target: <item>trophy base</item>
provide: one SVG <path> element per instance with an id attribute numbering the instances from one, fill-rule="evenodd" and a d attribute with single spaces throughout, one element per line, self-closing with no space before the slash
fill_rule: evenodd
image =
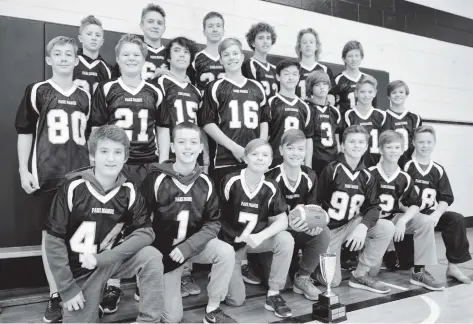
<path id="1" fill-rule="evenodd" d="M 328 306 L 323 305 L 319 303 L 313 303 L 313 310 L 312 317 L 317 320 L 324 323 L 336 323 L 348 320 L 347 319 L 346 314 L 346 306 L 339 303 Z"/>

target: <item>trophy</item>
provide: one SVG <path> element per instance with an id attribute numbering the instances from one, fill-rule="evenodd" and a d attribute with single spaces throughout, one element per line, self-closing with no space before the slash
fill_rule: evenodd
<path id="1" fill-rule="evenodd" d="M 346 307 L 340 303 L 338 295 L 334 294 L 331 290 L 331 284 L 333 280 L 336 269 L 336 263 L 337 261 L 336 254 L 328 253 L 320 254 L 320 265 L 319 265 L 322 276 L 327 285 L 327 290 L 325 293 L 319 294 L 318 302 L 313 304 L 313 318 L 324 323 L 335 323 L 344 321 L 347 319 L 346 314 Z"/>

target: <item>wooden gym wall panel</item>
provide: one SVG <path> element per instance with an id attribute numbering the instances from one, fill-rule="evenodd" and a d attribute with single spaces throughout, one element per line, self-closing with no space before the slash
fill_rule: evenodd
<path id="1" fill-rule="evenodd" d="M 22 98 L 26 85 L 44 79 L 44 22 L 0 16 L 0 46 L 1 50 L 0 69 L 0 98 L 2 98 L 2 116 L 0 120 L 0 149 L 1 153 L 0 166 L 1 189 L 0 194 L 1 217 L 0 234 L 0 247 L 4 247 L 34 244 L 39 244 L 40 233 L 34 233 L 37 225 L 29 219 L 28 210 L 29 198 L 21 187 L 19 178 L 16 146 L 17 137 L 14 125 L 17 108 Z"/>

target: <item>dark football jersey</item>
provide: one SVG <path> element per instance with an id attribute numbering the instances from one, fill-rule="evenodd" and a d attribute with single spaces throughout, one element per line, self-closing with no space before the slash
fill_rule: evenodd
<path id="1" fill-rule="evenodd" d="M 380 203 L 379 196 L 376 190 L 374 180 L 367 169 L 352 172 L 342 163 L 338 161 L 333 161 L 324 168 L 319 178 L 318 189 L 318 200 L 321 204 L 322 208 L 327 211 L 330 218 L 329 228 L 332 229 L 343 226 L 360 213 L 365 214 L 367 210 L 373 208 L 380 209 L 379 205 Z"/>
<path id="2" fill-rule="evenodd" d="M 201 95 L 198 89 L 190 83 L 181 83 L 169 76 L 163 74 L 157 81 L 163 93 L 163 100 L 160 107 L 157 122 L 157 126 L 170 128 L 170 132 L 177 125 L 185 121 L 191 122 L 197 124 L 197 118 L 196 114 L 201 102 Z"/>
<path id="3" fill-rule="evenodd" d="M 78 53 L 79 63 L 74 69 L 73 75 L 74 83 L 79 86 L 86 90 L 91 94 L 95 93 L 96 88 L 100 82 L 112 79 L 111 78 L 111 68 L 104 60 L 100 55 L 96 60 L 92 59 L 85 55 L 81 51 Z"/>
<path id="4" fill-rule="evenodd" d="M 290 99 L 283 96 L 278 93 L 273 97 L 269 98 L 268 102 L 271 118 L 269 125 L 269 143 L 271 144 L 273 151 L 273 160 L 281 159 L 279 148 L 282 136 L 286 130 L 295 128 L 304 132 L 306 138 L 312 138 L 314 135 L 314 127 L 310 109 L 307 104 L 298 97 Z"/>
<path id="5" fill-rule="evenodd" d="M 69 267 L 75 279 L 93 271 L 81 267 L 82 255 L 86 253 L 96 254 L 108 249 L 112 249 L 122 236 L 122 231 L 131 232 L 136 229 L 146 227 L 151 227 L 151 219 L 147 211 L 144 200 L 139 191 L 131 182 L 126 182 L 104 195 L 98 192 L 88 180 L 77 177 L 67 181 L 59 190 L 53 202 L 45 225 L 47 232 L 51 235 L 64 239 L 68 251 Z"/>
<path id="6" fill-rule="evenodd" d="M 380 218 L 391 218 L 398 213 L 403 213 L 399 203 L 401 202 L 403 206 L 408 207 L 415 205 L 420 206 L 417 192 L 414 187 L 414 183 L 409 175 L 405 172 L 398 168 L 395 173 L 388 177 L 379 164 L 376 165 L 369 168 L 369 170 L 376 183 L 376 190 L 379 196 L 381 211 Z"/>
<path id="7" fill-rule="evenodd" d="M 277 183 L 265 177 L 263 177 L 254 191 L 251 193 L 245 181 L 245 168 L 243 170 L 226 175 L 221 184 L 220 198 L 222 202 L 221 217 L 221 230 L 219 234 L 220 238 L 231 245 L 237 250 L 247 244 L 241 241 L 241 236 L 246 236 L 253 233 L 258 233 L 268 227 L 268 218 L 276 216 L 287 211 L 287 205 Z"/>
<path id="8" fill-rule="evenodd" d="M 328 74 L 329 77 L 331 81 L 331 86 L 333 87 L 334 86 L 334 82 L 333 73 L 330 68 L 324 65 L 317 62 L 312 66 L 310 67 L 305 66 L 301 64 L 300 76 L 300 80 L 297 88 L 296 89 L 296 95 L 303 99 L 307 98 L 306 91 L 306 80 L 309 74 L 314 71 L 321 70 Z"/>
<path id="9" fill-rule="evenodd" d="M 143 164 L 155 162 L 157 149 L 155 131 L 158 114 L 158 106 L 161 104 L 163 96 L 161 90 L 155 86 L 144 81 L 136 88 L 132 89 L 123 83 L 122 78 L 117 79 L 99 84 L 92 101 L 92 112 L 90 120 L 91 127 L 109 124 L 114 124 L 124 129 L 130 140 L 130 152 L 127 164 Z"/>
<path id="10" fill-rule="evenodd" d="M 389 130 L 393 130 L 402 134 L 404 139 L 404 149 L 405 151 L 402 158 L 404 160 L 400 163 L 401 167 L 406 161 L 410 159 L 414 149 L 412 141 L 413 139 L 415 129 L 422 125 L 422 120 L 419 115 L 406 110 L 400 115 L 390 109 L 386 109 L 386 120 L 383 126 L 382 131 Z"/>
<path id="11" fill-rule="evenodd" d="M 218 56 L 214 57 L 208 53 L 204 50 L 197 53 L 192 64 L 193 71 L 193 75 L 192 80 L 195 86 L 202 92 L 204 91 L 207 84 L 211 82 L 224 76 L 224 70 L 223 66 L 220 62 L 220 57 Z"/>
<path id="12" fill-rule="evenodd" d="M 423 170 L 418 161 L 414 157 L 406 163 L 403 170 L 408 173 L 412 178 L 420 200 L 420 212 L 430 214 L 436 207 L 437 203 L 443 201 L 450 205 L 454 202 L 454 197 L 449 180 L 444 168 L 436 162 L 431 161 L 426 170 Z"/>
<path id="13" fill-rule="evenodd" d="M 340 113 L 337 108 L 329 105 L 325 106 L 321 106 L 308 102 L 310 108 L 312 113 L 314 124 L 313 151 L 313 159 L 329 161 L 334 161 L 338 153 L 338 149 L 336 137 L 335 135 L 342 133 L 344 124 Z"/>
<path id="14" fill-rule="evenodd" d="M 317 177 L 315 171 L 306 166 L 301 166 L 301 170 L 295 184 L 293 186 L 285 173 L 282 165 L 279 165 L 268 171 L 265 175 L 268 179 L 272 179 L 278 183 L 282 194 L 290 210 L 292 210 L 298 205 L 317 204 Z"/>
<path id="15" fill-rule="evenodd" d="M 269 110 L 263 88 L 258 82 L 247 78 L 242 84 L 237 84 L 230 80 L 224 77 L 209 84 L 205 91 L 204 95 L 202 108 L 198 110 L 198 118 L 199 126 L 203 127 L 208 124 L 214 123 L 221 129 L 223 133 L 240 146 L 244 147 L 252 140 L 259 137 L 259 127 L 261 123 L 269 121 L 270 117 Z M 222 145 L 216 144 L 215 167 L 221 167 L 242 164 L 242 162 L 238 162 L 230 151 Z"/>
<path id="16" fill-rule="evenodd" d="M 356 109 L 349 109 L 345 114 L 345 122 L 346 126 L 359 125 L 365 127 L 370 136 L 368 145 L 368 149 L 364 156 L 364 162 L 367 168 L 376 165 L 380 158 L 378 143 L 379 136 L 381 132 L 386 119 L 386 114 L 384 111 L 374 108 L 373 108 L 364 116 Z"/>
<path id="17" fill-rule="evenodd" d="M 356 84 L 361 78 L 366 73 L 360 72 L 358 78 L 354 79 L 349 76 L 344 72 L 343 72 L 335 77 L 335 82 L 332 92 L 335 96 L 336 100 L 336 104 L 343 116 L 347 110 L 355 108 L 356 104 L 356 100 L 354 92 L 356 88 Z M 376 96 L 373 100 L 373 107 L 376 107 Z"/>
<path id="18" fill-rule="evenodd" d="M 148 51 L 142 71 L 142 78 L 145 80 L 149 80 L 154 78 L 154 75 L 157 68 L 167 68 L 167 65 L 165 61 L 164 54 L 165 47 L 163 46 L 158 48 L 154 48 L 148 44 L 147 47 Z"/>
<path id="19" fill-rule="evenodd" d="M 63 180 L 64 175 L 73 170 L 89 165 L 89 160 L 85 134 L 90 111 L 90 94 L 81 88 L 74 85 L 67 93 L 51 80 L 47 80 L 29 85 L 18 109 L 16 117 L 15 126 L 19 134 L 33 134 L 34 139 L 31 154 L 31 173 L 43 190 L 56 189 Z"/>
<path id="20" fill-rule="evenodd" d="M 169 254 L 173 248 L 184 242 L 190 237 L 201 230 L 205 223 L 212 221 L 217 222 L 220 216 L 218 195 L 212 182 L 207 175 L 202 174 L 192 183 L 188 185 L 184 185 L 176 179 L 164 173 L 158 172 L 154 172 L 146 178 L 142 188 L 149 209 L 154 215 L 153 224 L 153 228 L 156 234 L 154 246 L 162 252 L 166 272 L 182 265 L 173 261 L 169 258 Z"/>
<path id="21" fill-rule="evenodd" d="M 276 67 L 268 62 L 265 64 L 253 58 L 251 58 L 243 62 L 242 67 L 242 74 L 246 77 L 255 80 L 259 82 L 263 85 L 265 92 L 266 97 L 269 98 L 273 96 L 278 93 L 279 83 L 276 77 Z"/>

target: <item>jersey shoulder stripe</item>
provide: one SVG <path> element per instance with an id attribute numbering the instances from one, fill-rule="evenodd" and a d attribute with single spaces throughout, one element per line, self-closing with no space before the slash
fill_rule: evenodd
<path id="1" fill-rule="evenodd" d="M 340 80 L 343 75 L 344 74 L 340 74 L 334 78 L 336 79 L 334 80 L 337 85 L 338 85 L 338 84 Z"/>
<path id="2" fill-rule="evenodd" d="M 405 176 L 407 182 L 407 186 L 405 190 L 404 191 L 404 192 L 407 191 L 408 187 L 409 188 L 411 181 L 411 177 L 406 172 L 402 171 L 400 171 L 399 174 L 401 174 Z"/>
<path id="3" fill-rule="evenodd" d="M 412 163 L 413 165 L 414 161 L 412 160 L 410 160 L 406 162 L 404 166 L 404 170 L 406 173 L 409 169 Z"/>
<path id="4" fill-rule="evenodd" d="M 121 185 L 130 189 L 130 195 L 128 209 L 130 209 L 133 205 L 136 199 L 136 192 L 135 188 L 133 184 L 129 182 L 126 182 Z"/>
<path id="5" fill-rule="evenodd" d="M 308 174 L 302 171 L 301 174 L 302 176 L 306 178 L 308 185 L 308 189 L 311 190 L 313 186 L 313 183 Z"/>
<path id="6" fill-rule="evenodd" d="M 266 102 L 266 98 L 264 89 L 262 85 L 257 81 L 251 79 L 247 79 L 251 82 L 252 82 L 257 85 L 257 86 L 260 90 L 263 97 L 263 99 L 260 104 L 260 105 L 264 105 Z"/>
<path id="7" fill-rule="evenodd" d="M 435 162 L 433 162 L 433 166 L 437 169 L 440 174 L 440 177 L 443 177 L 444 172 L 444 168 L 442 166 Z"/>
<path id="8" fill-rule="evenodd" d="M 303 107 L 305 107 L 307 116 L 305 123 L 306 128 L 307 127 L 311 119 L 311 111 L 307 103 L 301 99 L 299 97 L 298 100 L 301 104 L 302 102 Z"/>
<path id="9" fill-rule="evenodd" d="M 276 100 L 274 99 L 278 97 L 275 95 L 271 97 L 268 99 L 268 103 L 271 107 L 273 101 Z"/>
<path id="10" fill-rule="evenodd" d="M 224 196 L 227 201 L 229 200 L 229 195 L 231 188 L 235 182 L 239 180 L 241 181 L 241 175 L 239 174 L 230 178 L 226 184 L 224 188 Z"/>
<path id="11" fill-rule="evenodd" d="M 274 198 L 274 197 L 276 193 L 276 187 L 270 182 L 266 180 L 263 180 L 263 185 L 265 185 L 269 187 L 271 189 L 272 193 L 272 194 L 269 200 L 268 201 L 268 206 L 270 206 L 273 198 Z"/>
<path id="12" fill-rule="evenodd" d="M 201 176 L 206 182 L 209 188 L 208 191 L 208 193 L 206 201 L 210 201 L 209 200 L 212 194 L 213 187 L 211 182 L 208 176 L 204 174 L 200 174 L 200 178 Z"/>
<path id="13" fill-rule="evenodd" d="M 159 188 L 162 182 L 167 175 L 164 173 L 160 173 L 162 174 L 159 174 L 155 181 L 154 187 L 154 191 L 155 199 L 158 200 L 158 198 L 157 196 Z"/>
<path id="14" fill-rule="evenodd" d="M 38 88 L 42 85 L 48 83 L 47 81 L 41 81 L 43 82 L 38 82 L 34 84 L 32 88 L 30 100 L 33 108 L 39 116 L 39 111 L 36 104 L 36 99 Z"/>
<path id="15" fill-rule="evenodd" d="M 329 109 L 333 109 L 336 113 L 337 117 L 337 123 L 340 123 L 342 117 L 340 112 L 338 108 L 333 106 L 329 105 Z"/>
<path id="16" fill-rule="evenodd" d="M 107 73 L 109 80 L 111 77 L 111 71 L 110 69 L 104 61 L 100 60 L 101 63 L 104 67 Z"/>
<path id="17" fill-rule="evenodd" d="M 67 200 L 69 211 L 72 212 L 73 205 L 73 201 L 74 191 L 79 185 L 85 182 L 85 180 L 83 179 L 76 179 L 78 180 L 74 180 L 69 184 L 67 194 Z"/>
<path id="18" fill-rule="evenodd" d="M 110 90 L 113 85 L 119 82 L 119 79 L 115 79 L 117 80 L 110 81 L 105 83 L 103 86 L 104 93 L 105 97 L 107 96 Z"/>
<path id="19" fill-rule="evenodd" d="M 212 85 L 211 92 L 212 98 L 218 106 L 219 103 L 217 98 L 217 94 L 218 88 L 222 83 L 225 79 L 221 78 L 221 79 L 216 80 L 214 84 Z"/>

